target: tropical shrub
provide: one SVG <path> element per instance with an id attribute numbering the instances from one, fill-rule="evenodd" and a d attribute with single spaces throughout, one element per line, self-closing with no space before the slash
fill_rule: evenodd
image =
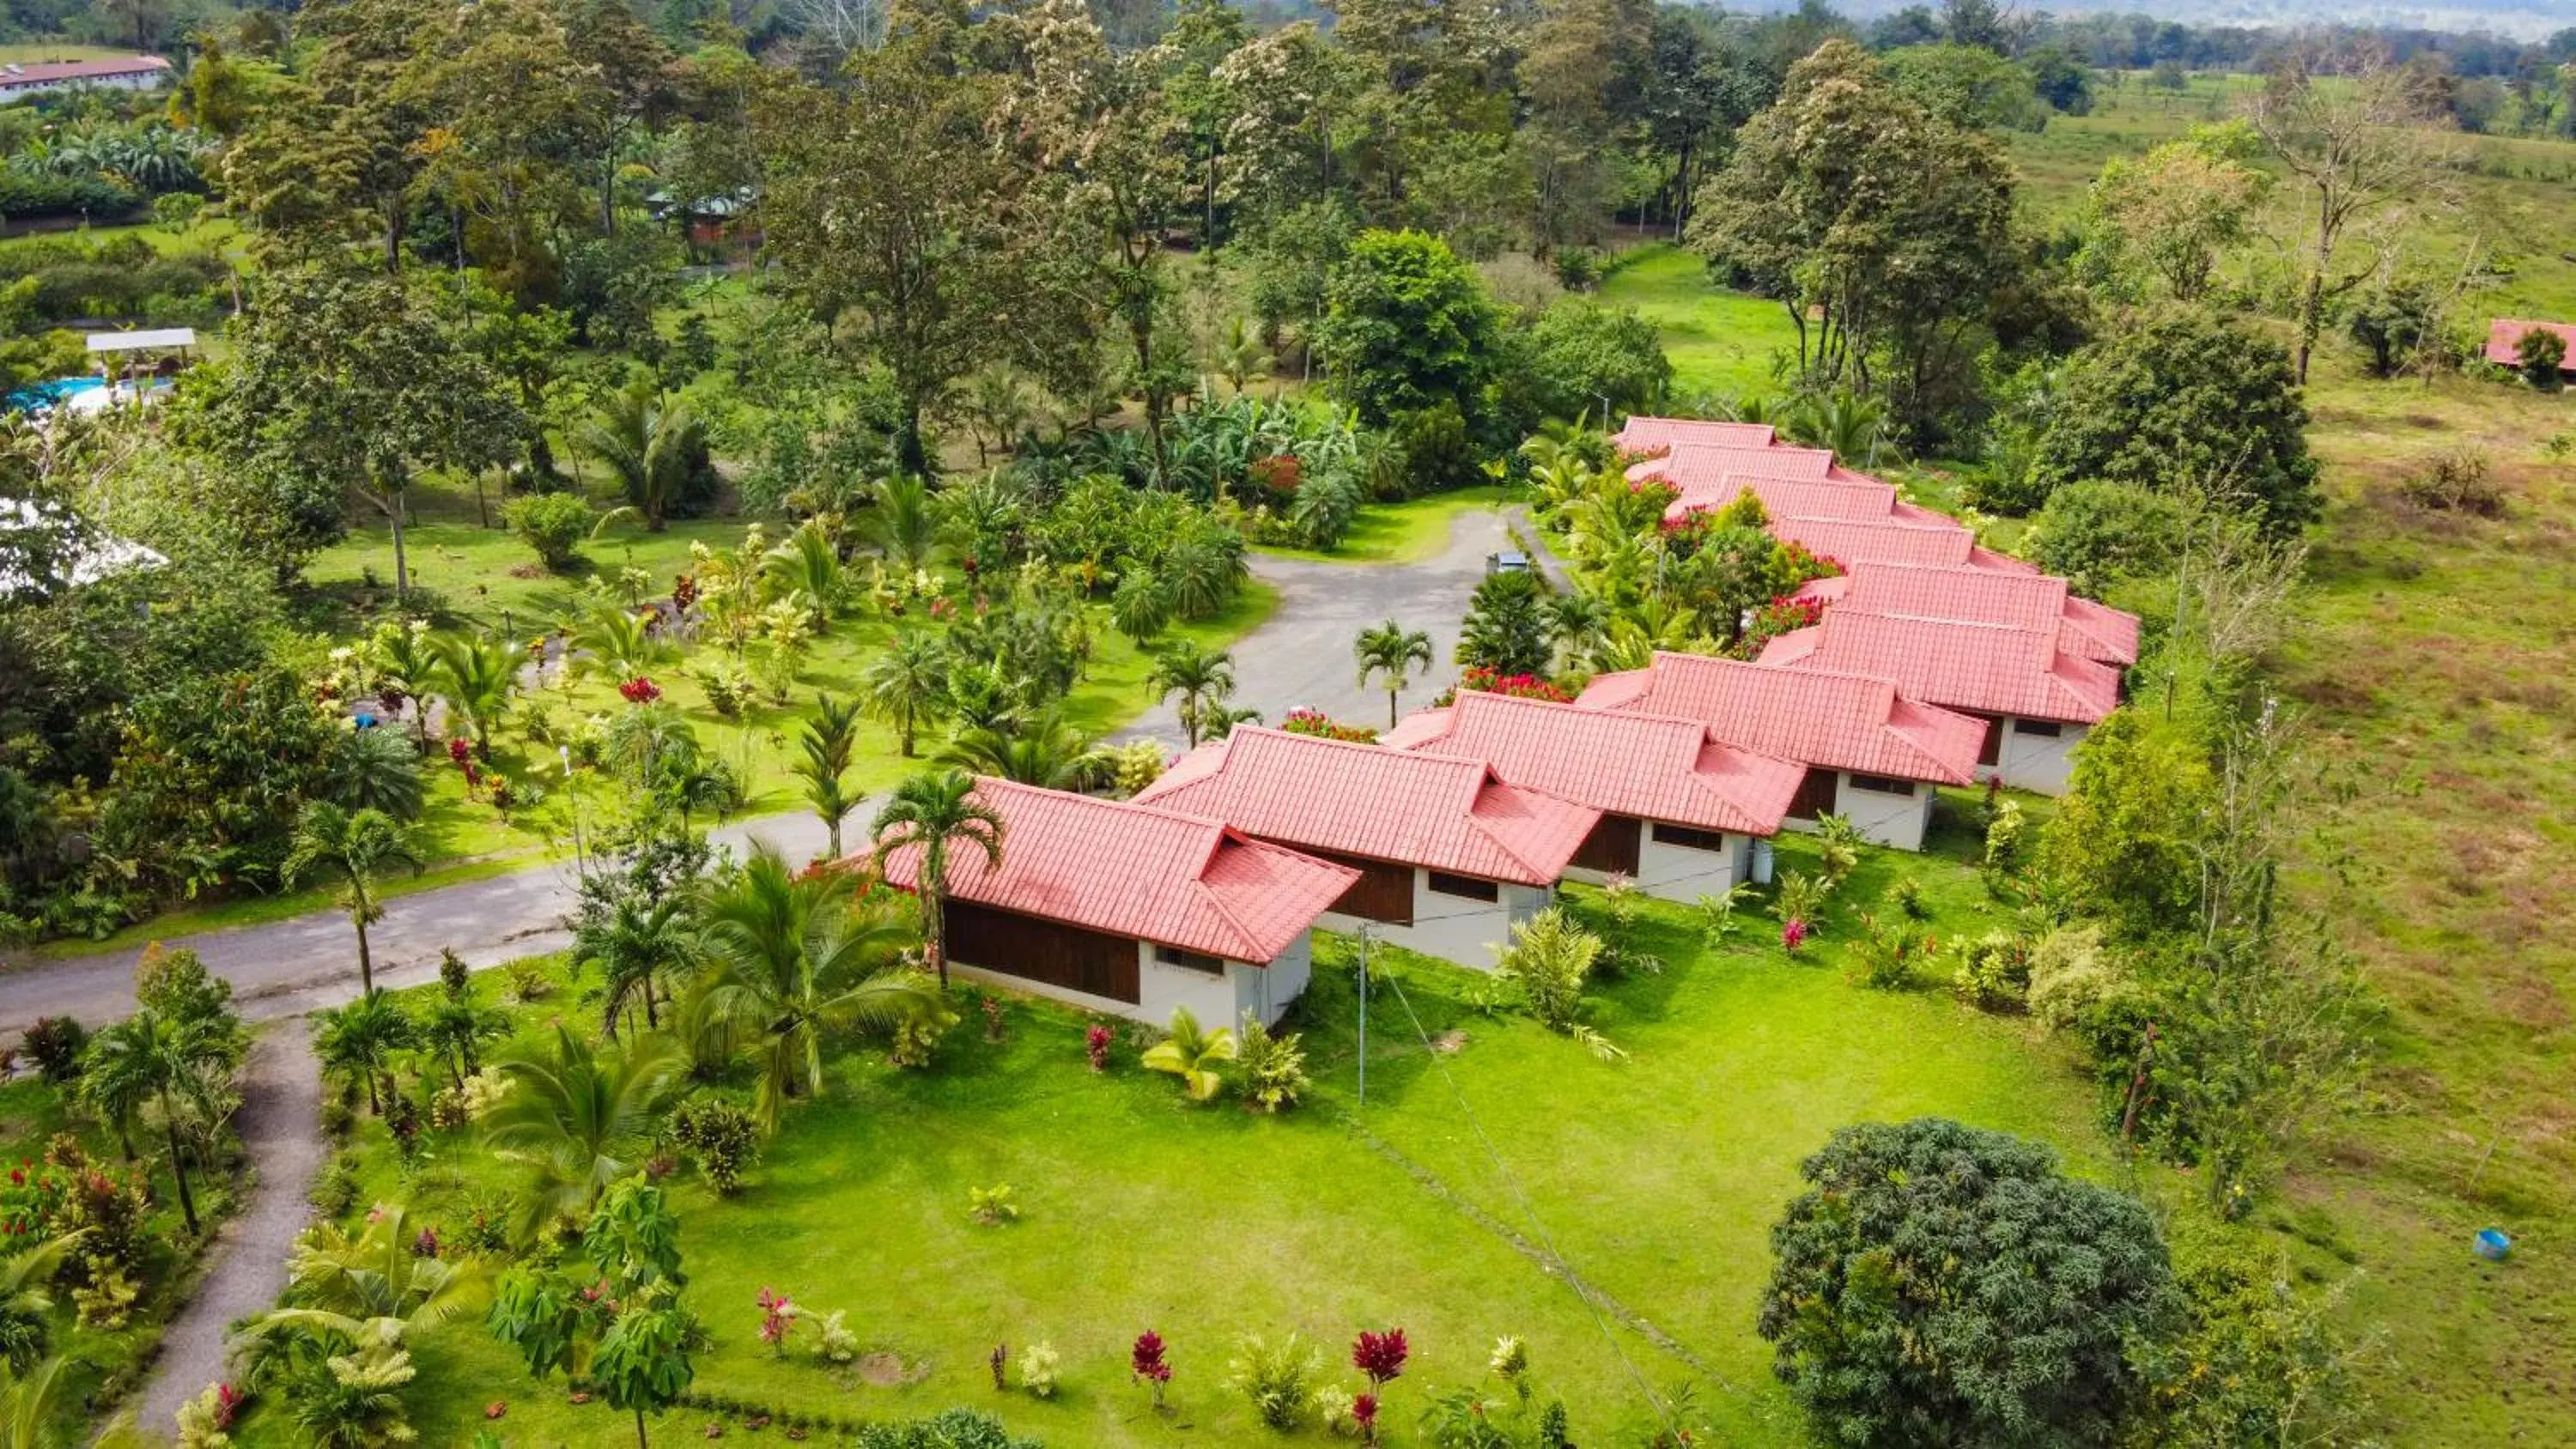
<path id="1" fill-rule="evenodd" d="M 1255 1110 L 1273 1114 L 1295 1106 L 1312 1084 L 1305 1071 L 1301 1036 L 1296 1033 L 1274 1034 L 1253 1012 L 1246 1010 L 1239 1030 L 1237 1064 L 1242 1076 L 1246 1104 Z"/>
<path id="2" fill-rule="evenodd" d="M 2033 1018 L 2051 1030 L 2064 1030 L 2098 1007 L 2108 997 L 2128 985 L 2128 977 L 2105 946 L 2100 929 L 2095 926 L 2061 926 L 2040 937 L 2029 950 L 2026 1004 Z"/>
<path id="3" fill-rule="evenodd" d="M 1781 874 L 1773 907 L 1774 913 L 1784 926 L 1784 942 L 1788 940 L 1788 927 L 1798 927 L 1798 941 L 1789 945 L 1792 951 L 1816 930 L 1832 889 L 1830 882 L 1820 876 L 1796 871 Z"/>
<path id="4" fill-rule="evenodd" d="M 970 1216 L 976 1223 L 986 1226 L 999 1226 L 1018 1220 L 1019 1213 L 1013 1188 L 1007 1183 L 988 1187 L 969 1187 Z"/>
<path id="5" fill-rule="evenodd" d="M 2494 517 L 2504 512 L 2504 489 L 2491 477 L 2491 465 L 2486 453 L 2464 447 L 2437 455 L 2423 468 L 2407 476 L 2400 485 L 2401 495 L 2419 507 Z"/>
<path id="6" fill-rule="evenodd" d="M 1144 1051 L 1140 1063 L 1149 1069 L 1181 1077 L 1190 1100 L 1202 1102 L 1213 1099 L 1223 1088 L 1222 1064 L 1236 1060 L 1239 1048 L 1235 1033 L 1225 1026 L 1206 1032 L 1186 1007 L 1174 1009 L 1166 1038 Z"/>
<path id="7" fill-rule="evenodd" d="M 758 1124 L 752 1114 L 733 1102 L 715 1098 L 701 1098 L 682 1105 L 670 1119 L 671 1140 L 692 1154 L 708 1184 L 721 1196 L 729 1197 L 740 1191 L 742 1172 L 758 1159 L 761 1139 Z"/>
<path id="8" fill-rule="evenodd" d="M 1861 916 L 1861 934 L 1853 946 L 1853 955 L 1859 964 L 1863 983 L 1877 990 L 1901 990 L 1912 984 L 1916 970 L 1930 952 L 1930 943 L 1924 930 L 1902 919 L 1883 923 L 1876 915 Z"/>
<path id="9" fill-rule="evenodd" d="M 1990 1011 L 2020 1004 L 2028 988 L 2030 976 L 2030 952 L 2027 942 L 2004 931 L 1991 931 L 1973 940 L 1962 939 L 1958 947 L 1959 963 L 1953 984 L 1961 998 Z"/>
<path id="10" fill-rule="evenodd" d="M 83 1051 L 88 1041 L 88 1033 L 75 1018 L 67 1017 L 41 1017 L 28 1027 L 22 1037 L 22 1047 L 29 1061 L 36 1066 L 42 1079 L 49 1084 L 60 1085 L 73 1081 L 79 1076 Z"/>
<path id="11" fill-rule="evenodd" d="M 1738 882 L 1722 895 L 1701 895 L 1692 907 L 1699 925 L 1703 944 L 1713 948 L 1719 946 L 1732 936 L 1738 925 L 1736 913 L 1758 896 L 1758 887 L 1746 881 Z"/>
<path id="12" fill-rule="evenodd" d="M 1313 1378 L 1320 1368 L 1320 1357 L 1294 1332 L 1275 1345 L 1254 1334 L 1244 1338 L 1230 1367 L 1232 1384 L 1253 1403 L 1257 1417 L 1269 1428 L 1283 1432 L 1295 1429 L 1307 1416 L 1313 1400 Z"/>
<path id="13" fill-rule="evenodd" d="M 1289 711 L 1278 726 L 1285 732 L 1353 742 L 1373 743 L 1379 738 L 1379 731 L 1372 727 L 1346 724 L 1336 721 L 1321 711 L 1310 707 L 1299 707 Z"/>
<path id="14" fill-rule="evenodd" d="M 1552 907 L 1512 926 L 1510 944 L 1500 949 L 1492 980 L 1495 993 L 1483 1004 L 1516 1006 L 1550 1030 L 1577 1040 L 1606 1061 L 1623 1055 L 1618 1048 L 1582 1021 L 1583 993 L 1604 949 L 1603 941 L 1574 923 L 1562 907 Z"/>
<path id="15" fill-rule="evenodd" d="M 2041 508 L 2025 544 L 2028 557 L 2046 571 L 2064 576 L 2075 592 L 2099 598 L 2113 583 L 2125 578 L 2161 574 L 2170 568 L 2175 540 L 2181 532 L 2183 504 L 2177 497 L 2126 483 L 2079 481 L 2056 488 Z"/>
<path id="16" fill-rule="evenodd" d="M 579 546 L 592 527 L 592 513 L 587 503 L 573 493 L 539 493 L 513 500 L 503 509 L 503 518 L 510 530 L 533 550 L 546 568 L 559 572 L 569 569 L 579 558 Z"/>
<path id="17" fill-rule="evenodd" d="M 2563 337 L 2551 328 L 2534 327 L 2526 330 L 2517 338 L 2515 349 L 2517 369 L 2528 384 L 2541 390 L 2556 391 L 2563 384 L 2561 375 L 2567 356 L 2567 346 Z"/>
<path id="18" fill-rule="evenodd" d="M 1024 1349 L 1019 1358 L 1019 1377 L 1021 1389 L 1035 1397 L 1051 1398 L 1056 1390 L 1060 1366 L 1060 1356 L 1049 1342 L 1041 1340 Z"/>
<path id="19" fill-rule="evenodd" d="M 1548 680 L 1527 672 L 1506 674 L 1493 667 L 1473 666 L 1463 672 L 1456 688 L 1463 691 L 1492 692 L 1514 698 L 1535 699 L 1553 703 L 1571 703 L 1573 695 Z"/>

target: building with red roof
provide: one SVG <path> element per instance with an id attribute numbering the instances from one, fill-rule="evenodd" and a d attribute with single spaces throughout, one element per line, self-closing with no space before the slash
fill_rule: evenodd
<path id="1" fill-rule="evenodd" d="M 2120 671 L 2065 648 L 2062 628 L 2022 629 L 2004 625 L 1865 613 L 1828 608 L 1821 624 L 1779 636 L 1766 645 L 1760 664 L 1886 679 L 1913 699 L 1985 718 L 1990 724 L 1978 764 L 2005 784 L 2054 795 L 2067 786 L 2073 749 L 2119 703 Z"/>
<path id="2" fill-rule="evenodd" d="M 1851 611 L 2003 624 L 2026 629 L 2062 628 L 2064 646 L 2085 657 L 2124 667 L 2139 658 L 2139 617 L 2071 594 L 2067 581 L 2050 575 L 2012 573 L 1989 569 L 1911 566 L 1878 562 L 1852 564 L 1844 576 L 1812 580 L 1799 594 Z"/>
<path id="3" fill-rule="evenodd" d="M 2562 374 L 2576 376 L 2576 324 L 2522 319 L 2495 319 L 2491 323 L 2484 353 L 2487 361 L 2503 367 L 2518 369 L 2520 364 L 2518 347 L 2524 333 L 2536 330 L 2556 333 L 2565 345 L 2561 365 Z"/>
<path id="4" fill-rule="evenodd" d="M 1410 752 L 1255 727 L 1239 727 L 1177 760 L 1136 802 L 1221 821 L 1247 835 L 1354 868 L 1361 874 L 1322 920 L 1329 928 L 1351 930 L 1368 924 L 1379 938 L 1462 964 L 1490 968 L 1490 946 L 1506 941 L 1510 927 L 1548 906 L 1556 884 L 1598 821 L 1599 810 L 1516 784 L 1483 760 L 1430 752 Z"/>
<path id="5" fill-rule="evenodd" d="M 157 56 L 137 55 L 118 58 L 0 64 L 0 100 L 15 100 L 38 94 L 80 86 L 117 90 L 154 90 L 168 83 L 174 74 L 170 61 Z"/>
<path id="6" fill-rule="evenodd" d="M 1714 738 L 1759 754 L 1796 762 L 1804 773 L 1784 820 L 1792 828 L 1810 828 L 1825 813 L 1842 814 L 1872 841 L 1904 850 L 1921 850 L 1939 786 L 1971 784 L 1988 727 L 1986 721 L 1909 698 L 1887 679 L 1813 669 L 1788 669 L 1688 654 L 1658 652 L 1649 668 L 1598 675 L 1576 703 L 1582 709 L 1673 716 L 1704 723 Z"/>
<path id="7" fill-rule="evenodd" d="M 952 966 L 1087 1007 L 1161 1025 L 1181 1006 L 1209 1025 L 1232 1024 L 1248 1011 L 1269 1024 L 1301 993 L 1311 976 L 1309 927 L 1359 881 L 1359 871 L 1251 839 L 1210 818 L 981 777 L 973 796 L 1003 820 L 1001 865 L 994 867 L 980 850 L 952 850 L 947 863 L 946 945 Z M 917 847 L 893 851 L 884 864 L 887 881 L 907 891 L 918 887 L 919 851 Z"/>
<path id="8" fill-rule="evenodd" d="M 1647 713 L 1609 713 L 1485 692 L 1461 691 L 1449 707 L 1416 713 L 1382 738 L 1393 749 L 1430 751 L 1485 760 L 1506 778 L 1601 811 L 1600 819 L 1570 863 L 1577 878 L 1628 877 L 1652 894 L 1683 901 L 1726 891 L 1752 873 L 1752 840 L 1777 833 L 1805 772 L 1795 763 L 1720 740 L 1699 720 Z"/>
<path id="9" fill-rule="evenodd" d="M 1772 446 L 1777 432 L 1770 424 L 1695 419 L 1631 416 L 1611 441 L 1626 453 L 1654 456 L 1684 445 L 1760 449 Z"/>
<path id="10" fill-rule="evenodd" d="M 2033 564 L 1978 546 L 1974 534 L 1961 524 L 1825 518 L 1774 514 L 1767 528 L 1776 538 L 1799 544 L 1820 557 L 1831 559 L 1848 568 L 1864 563 L 1891 563 L 1939 567 L 1965 567 L 2036 575 Z"/>
<path id="11" fill-rule="evenodd" d="M 1774 444 L 1766 447 L 1693 445 L 1685 444 L 1631 466 L 1625 475 L 1632 481 L 1659 479 L 1679 489 L 1713 485 L 1728 474 L 1741 473 L 1822 481 L 1839 477 L 1857 479 L 1861 477 L 1838 468 L 1832 450 Z"/>
<path id="12" fill-rule="evenodd" d="M 1665 512 L 1666 522 L 1678 522 L 1692 513 L 1720 510 L 1748 492 L 1761 501 L 1767 515 L 1902 523 L 1955 528 L 1963 526 L 1951 516 L 1902 500 L 1894 486 L 1861 478 L 1799 479 L 1732 471 L 1714 484 L 1685 487 Z"/>

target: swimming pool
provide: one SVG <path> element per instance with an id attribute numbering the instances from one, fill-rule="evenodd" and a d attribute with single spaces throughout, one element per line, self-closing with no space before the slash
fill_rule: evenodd
<path id="1" fill-rule="evenodd" d="M 28 384 L 9 392 L 5 399 L 0 399 L 0 407 L 17 411 L 29 411 L 55 405 L 76 394 L 99 389 L 107 385 L 100 377 L 85 375 L 52 379 Z"/>

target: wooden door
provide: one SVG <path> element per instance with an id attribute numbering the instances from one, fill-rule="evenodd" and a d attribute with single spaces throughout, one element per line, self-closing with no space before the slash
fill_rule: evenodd
<path id="1" fill-rule="evenodd" d="M 1570 860 L 1572 866 L 1590 870 L 1634 876 L 1640 871 L 1642 826 L 1637 818 L 1604 813 Z"/>
<path id="2" fill-rule="evenodd" d="M 1397 925 L 1412 925 L 1414 918 L 1414 871 L 1412 867 L 1327 851 L 1280 840 L 1282 846 L 1362 872 L 1361 877 L 1327 909 L 1335 913 Z"/>
<path id="3" fill-rule="evenodd" d="M 1837 772 L 1830 768 L 1810 765 L 1785 813 L 1791 818 L 1813 820 L 1833 811 L 1837 803 Z"/>
<path id="4" fill-rule="evenodd" d="M 1135 940 L 969 902 L 950 901 L 946 909 L 949 954 L 958 963 L 1130 1004 L 1140 1002 L 1139 947 Z"/>
<path id="5" fill-rule="evenodd" d="M 1979 716 L 1985 719 L 1986 727 L 1977 761 L 1979 765 L 1994 766 L 1999 763 L 2001 738 L 2004 726 L 2000 718 Z"/>

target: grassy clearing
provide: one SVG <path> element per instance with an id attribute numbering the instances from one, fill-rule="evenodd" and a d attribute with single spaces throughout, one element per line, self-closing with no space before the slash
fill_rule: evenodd
<path id="1" fill-rule="evenodd" d="M 1500 485 L 1465 488 L 1387 504 L 1371 504 L 1364 508 L 1341 544 L 1331 552 L 1286 547 L 1262 546 L 1258 551 L 1278 556 L 1327 562 L 1365 564 L 1416 564 L 1437 556 L 1447 547 L 1457 517 L 1472 511 L 1497 511 L 1517 496 L 1515 489 Z"/>
<path id="2" fill-rule="evenodd" d="M 2355 1317 L 2387 1335 L 2390 1431 L 2399 1444 L 2576 1442 L 2576 1351 L 2558 1309 L 2576 1297 L 2576 1263 L 2552 1248 L 2576 1236 L 2576 1153 L 2565 1089 L 2576 1068 L 2569 1012 L 2576 962 L 2576 730 L 2568 722 L 2576 660 L 2576 467 L 2544 460 L 2539 443 L 2576 425 L 2570 399 L 2451 377 L 2427 386 L 2356 379 L 2336 360 L 2311 395 L 2332 504 L 2318 539 L 2303 627 L 2275 660 L 2277 678 L 2308 712 L 2324 755 L 2353 762 L 2360 778 L 2337 841 L 2353 853 L 2359 889 L 2337 895 L 2317 876 L 2302 883 L 2309 900 L 2343 907 L 2342 929 L 2389 1005 L 2377 1110 L 2351 1126 L 2332 1154 L 2295 1186 L 2295 1211 L 2346 1245 L 2364 1271 L 2354 1295 Z M 2436 455 L 2466 447 L 2490 458 L 2507 503 L 2495 520 L 2417 510 L 2395 488 Z M 2501 1226 L 2525 1245 L 2507 1265 L 2485 1265 L 2469 1255 L 2472 1233 Z"/>
<path id="3" fill-rule="evenodd" d="M 1794 354 L 1797 332 L 1786 310 L 1777 302 L 1714 287 L 1700 258 L 1666 243 L 1651 243 L 1623 256 L 1622 265 L 1602 284 L 1601 297 L 1611 304 L 1632 308 L 1662 331 L 1666 355 L 1674 367 L 1673 392 L 1682 399 L 1771 393 L 1778 389 L 1775 357 L 1785 350 Z"/>
<path id="4" fill-rule="evenodd" d="M 205 250 L 238 251 L 241 234 L 237 223 L 228 218 L 201 219 L 179 232 L 152 222 L 23 233 L 0 239 L 0 254 L 46 241 L 70 238 L 93 242 L 103 242 L 129 237 L 140 238 L 158 252 L 168 254 Z"/>
<path id="5" fill-rule="evenodd" d="M 1848 982 L 1833 938 L 1792 962 L 1756 918 L 1728 948 L 1705 950 L 1679 910 L 1649 905 L 1639 943 L 1669 967 L 1601 990 L 1593 1021 L 1631 1054 L 1610 1065 L 1524 1021 L 1475 1015 L 1461 1001 L 1468 974 L 1409 956 L 1370 1002 L 1367 1106 L 1357 1105 L 1357 1008 L 1350 942 L 1328 938 L 1302 1018 L 1319 1093 L 1304 1111 L 1271 1121 L 1223 1105 L 1194 1110 L 1122 1040 L 1106 1077 L 1083 1068 L 1081 1018 L 1047 1004 L 1013 1002 L 1003 1043 L 986 1044 L 970 1013 L 926 1073 L 896 1073 L 871 1050 L 838 1055 L 826 1098 L 799 1107 L 740 1200 L 716 1201 L 686 1171 L 675 1181 L 694 1305 L 716 1338 L 698 1371 L 701 1390 L 862 1417 L 919 1414 L 957 1402 L 989 1407 L 1054 1448 L 1267 1439 L 1223 1379 L 1240 1334 L 1300 1331 L 1325 1351 L 1327 1381 L 1348 1382 L 1343 1356 L 1357 1327 L 1404 1325 L 1417 1358 L 1389 1399 L 1393 1443 L 1413 1443 L 1412 1418 L 1430 1393 L 1476 1382 L 1495 1335 L 1526 1335 L 1547 1388 L 1566 1397 L 1580 1443 L 1649 1415 L 1624 1358 L 1659 1392 L 1688 1379 L 1719 1443 L 1802 1443 L 1751 1327 L 1771 1219 L 1795 1189 L 1795 1164 L 1845 1121 L 1939 1112 L 2060 1142 L 2083 1172 L 2102 1173 L 2088 1090 L 2052 1048 L 2033 1048 L 2019 1022 L 1979 1016 L 1936 992 L 1875 993 Z M 414 1400 L 424 1442 L 463 1442 L 498 1399 L 512 1443 L 602 1442 L 619 1430 L 613 1414 L 528 1382 L 473 1323 L 430 1335 Z M 401 1196 L 452 1227 L 496 1181 L 470 1140 L 449 1140 L 406 1182 L 373 1122 L 359 1125 L 360 1202 Z M 890 1383 L 816 1364 L 809 1341 L 780 1360 L 756 1342 L 754 1296 L 765 1285 L 849 1317 Z M 1949 860 L 1870 852 L 1845 899 L 1867 905 L 1898 872 L 1920 875 L 1942 932 L 1981 930 L 1995 915 L 1952 833 Z M 992 1394 L 985 1355 L 1043 1340 L 1063 1354 L 1063 1389 L 1053 1402 Z M 1125 1344 L 1150 1325 L 1174 1344 L 1173 1421 L 1156 1420 L 1125 1376 Z M 1609 1334 L 1537 1256 L 1524 1198 L 1571 1267 L 1622 1310 Z M 517 1013 L 524 1029 L 592 1019 L 597 991 L 588 984 Z M 968 1221 L 969 1187 L 1014 1186 L 1024 1217 L 997 1229 Z M 264 1410 L 241 1437 L 247 1447 L 291 1442 L 277 1414 Z M 680 1413 L 656 1434 L 697 1436 L 706 1413 Z M 1783 866 L 1812 869 L 1810 843 L 1790 841 Z"/>
<path id="6" fill-rule="evenodd" d="M 137 52 L 121 48 L 77 43 L 59 39 L 38 39 L 26 41 L 0 43 L 0 63 L 30 64 L 39 62 L 127 59 L 135 57 Z"/>

